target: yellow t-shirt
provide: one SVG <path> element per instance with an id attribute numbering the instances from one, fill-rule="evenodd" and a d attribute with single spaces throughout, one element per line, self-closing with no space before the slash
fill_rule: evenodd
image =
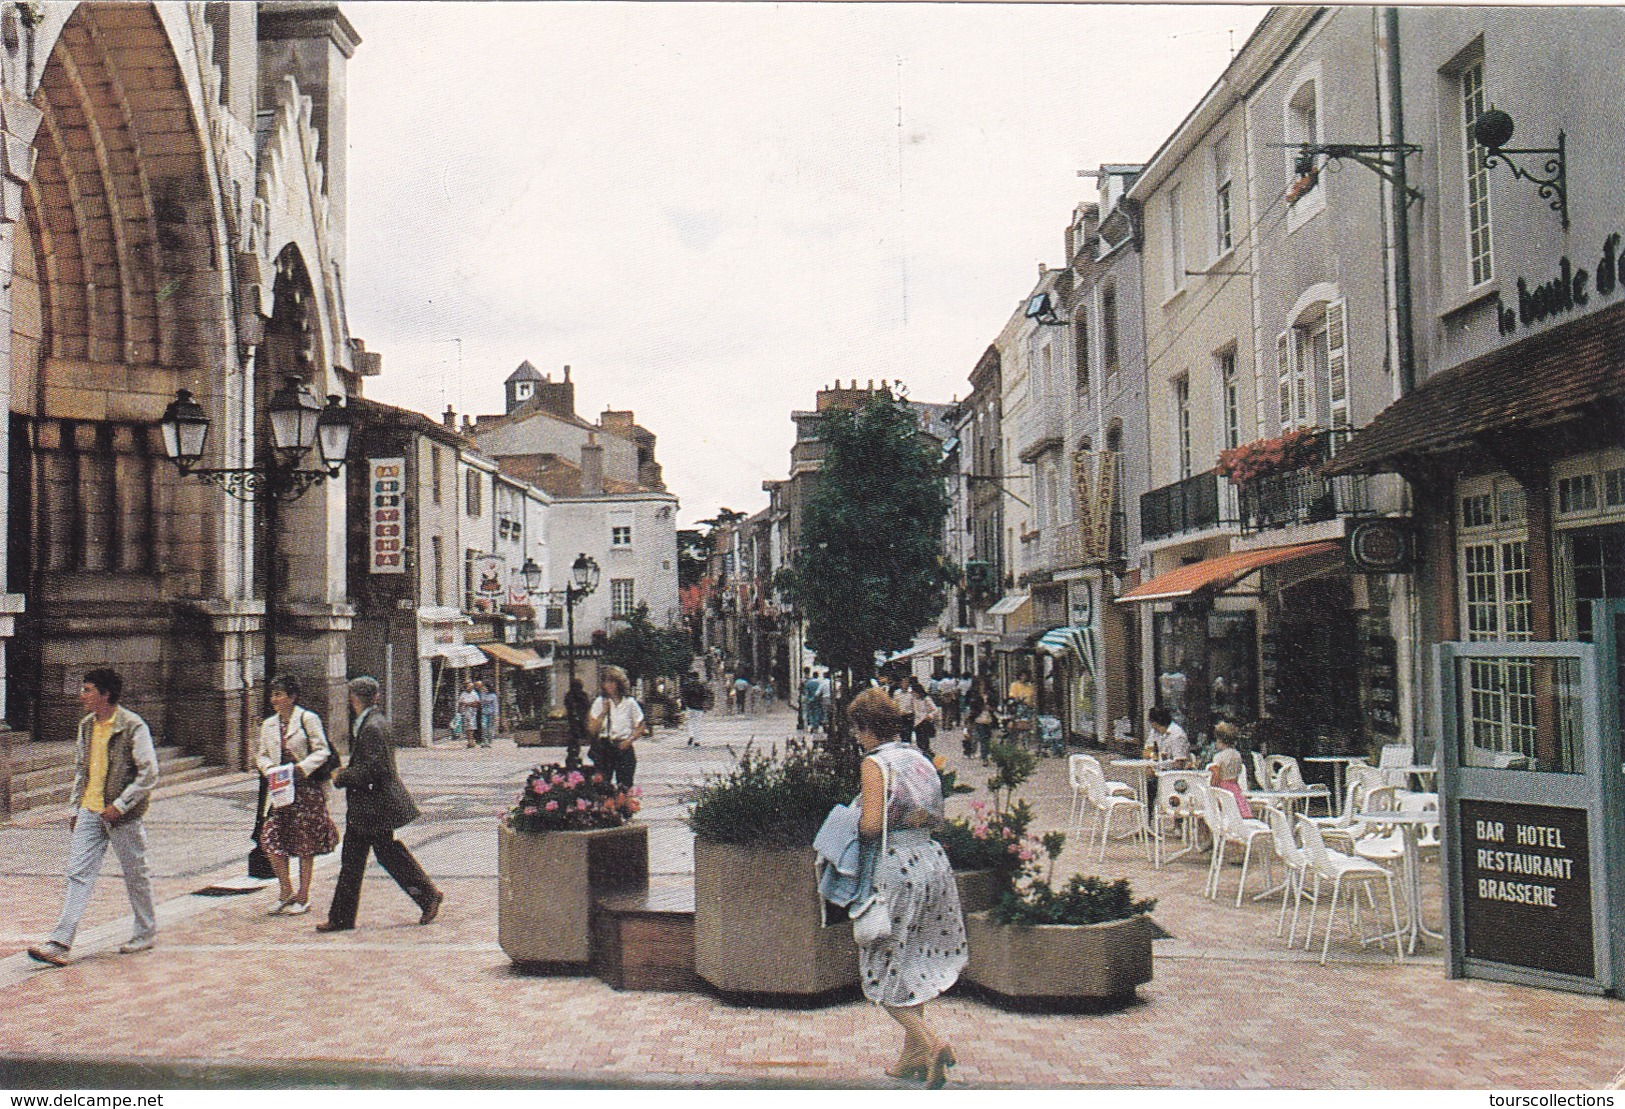
<path id="1" fill-rule="evenodd" d="M 108 767 L 108 751 L 113 725 L 111 718 L 105 722 L 98 721 L 93 723 L 88 762 L 87 785 L 80 804 L 85 809 L 100 813 L 105 806 L 104 798 L 105 784 Z"/>

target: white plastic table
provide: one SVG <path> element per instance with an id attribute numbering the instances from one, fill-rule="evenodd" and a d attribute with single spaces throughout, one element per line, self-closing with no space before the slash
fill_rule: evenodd
<path id="1" fill-rule="evenodd" d="M 1384 824 L 1400 828 L 1404 838 L 1404 855 L 1407 873 L 1403 884 L 1409 917 L 1408 925 L 1401 930 L 1401 940 L 1408 936 L 1409 942 L 1408 953 L 1414 954 L 1419 934 L 1442 940 L 1443 935 L 1428 928 L 1422 920 L 1419 848 L 1418 837 L 1424 827 L 1438 825 L 1440 817 L 1438 811 L 1422 812 L 1387 811 L 1383 812 L 1361 812 L 1356 819 L 1375 824 Z"/>
<path id="2" fill-rule="evenodd" d="M 1151 828 L 1151 817 L 1148 799 L 1148 778 L 1150 773 L 1166 769 L 1173 769 L 1175 760 L 1136 758 L 1121 758 L 1111 760 L 1111 766 L 1134 771 L 1136 796 L 1142 807 L 1142 818 L 1147 827 Z"/>
<path id="3" fill-rule="evenodd" d="M 1305 787 L 1301 789 L 1291 790 L 1248 790 L 1245 794 L 1250 803 L 1254 801 L 1267 802 L 1282 801 L 1289 821 L 1295 810 L 1295 806 L 1298 801 L 1304 801 L 1306 814 L 1308 800 L 1325 795 L 1319 791 Z"/>
<path id="4" fill-rule="evenodd" d="M 1389 767 L 1384 769 L 1388 771 L 1403 772 L 1408 775 L 1414 775 L 1422 779 L 1423 792 L 1431 792 L 1432 778 L 1438 774 L 1438 767 L 1431 765 L 1413 765 L 1401 767 Z"/>
<path id="5" fill-rule="evenodd" d="M 1339 816 L 1343 815 L 1342 810 L 1346 799 L 1345 784 L 1347 766 L 1357 763 L 1365 763 L 1366 759 L 1362 756 L 1342 755 L 1333 756 L 1314 756 L 1306 757 L 1301 761 L 1309 763 L 1331 764 L 1333 774 L 1336 811 Z"/>

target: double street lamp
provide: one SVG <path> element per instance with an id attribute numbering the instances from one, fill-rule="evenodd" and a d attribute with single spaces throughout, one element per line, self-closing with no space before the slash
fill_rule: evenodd
<path id="1" fill-rule="evenodd" d="M 600 566 L 592 557 L 579 552 L 571 567 L 571 578 L 564 589 L 548 591 L 544 596 L 551 603 L 562 600 L 566 608 L 568 677 L 572 687 L 575 679 L 575 643 L 573 611 L 576 603 L 594 592 L 600 581 Z M 521 572 L 529 586 L 532 582 L 531 569 L 535 569 L 533 592 L 540 583 L 540 570 L 532 560 L 528 559 Z"/>
<path id="2" fill-rule="evenodd" d="M 288 375 L 270 399 L 267 409 L 272 435 L 272 450 L 265 465 L 229 468 L 200 467 L 211 420 L 189 390 L 181 388 L 166 409 L 160 423 L 166 455 L 182 474 L 201 478 L 239 499 L 261 505 L 266 532 L 263 544 L 266 608 L 263 629 L 264 681 L 276 674 L 277 595 L 278 589 L 275 547 L 279 531 L 280 504 L 296 500 L 316 484 L 341 477 L 353 428 L 351 416 L 338 395 L 328 395 L 325 406 L 300 378 Z M 308 469 L 300 466 L 314 445 L 321 466 Z"/>

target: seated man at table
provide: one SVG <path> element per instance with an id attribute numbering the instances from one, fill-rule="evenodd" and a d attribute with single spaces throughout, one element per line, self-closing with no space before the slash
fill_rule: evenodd
<path id="1" fill-rule="evenodd" d="M 1182 727 L 1173 721 L 1171 713 L 1165 706 L 1158 705 L 1151 708 L 1147 714 L 1149 729 L 1148 747 L 1153 747 L 1156 753 L 1154 757 L 1172 762 L 1174 769 L 1186 769 L 1190 767 L 1190 746 L 1188 738 Z"/>
<path id="2" fill-rule="evenodd" d="M 1244 767 L 1242 757 L 1235 747 L 1237 733 L 1235 727 L 1226 720 L 1215 724 L 1214 735 L 1216 749 L 1209 763 L 1208 769 L 1211 784 L 1216 788 L 1224 789 L 1235 797 L 1242 818 L 1251 818 L 1253 814 L 1248 800 L 1239 783 Z"/>

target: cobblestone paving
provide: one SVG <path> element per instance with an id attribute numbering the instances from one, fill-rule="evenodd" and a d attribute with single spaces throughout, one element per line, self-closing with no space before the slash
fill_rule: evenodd
<path id="1" fill-rule="evenodd" d="M 441 749 L 401 751 L 401 766 L 426 816 L 402 835 L 447 892 L 437 924 L 419 928 L 416 909 L 375 866 L 365 886 L 357 931 L 332 937 L 315 934 L 336 875 L 336 860 L 323 860 L 309 917 L 267 918 L 268 890 L 229 899 L 193 897 L 190 892 L 241 871 L 255 785 L 246 775 L 157 800 L 147 821 L 164 928 L 156 951 L 134 957 L 115 954 L 129 927 L 127 901 L 111 855 L 68 969 L 40 970 L 20 950 L 49 930 L 59 908 L 66 835 L 59 813 L 0 826 L 0 1057 L 97 1056 L 224 1062 L 261 1062 L 270 1043 L 287 1059 L 545 1073 L 807 1084 L 876 1083 L 897 1042 L 891 1021 L 861 1001 L 802 1013 L 735 1007 L 703 994 L 617 993 L 595 979 L 517 975 L 496 943 L 496 821 L 531 763 L 555 754 L 499 744 L 492 750 Z M 1156 917 L 1175 938 L 1159 942 L 1155 978 L 1126 1011 L 1080 1016 L 1010 1014 L 955 995 L 931 1005 L 930 1019 L 957 1044 L 954 1084 L 990 1087 L 1124 1086 L 1352 1088 L 1602 1086 L 1625 1064 L 1625 1006 L 1605 1000 L 1444 977 L 1437 940 L 1400 966 L 1388 955 L 1336 942 L 1329 967 L 1275 938 L 1277 900 L 1232 904 L 1240 867 L 1227 867 L 1220 902 L 1200 897 L 1206 861 L 1187 858 L 1154 872 L 1132 841 L 1112 842 L 1103 865 L 1082 861 L 1081 839 L 1062 856 L 1061 874 L 1080 866 L 1133 879 L 1137 891 L 1160 898 Z M 783 738 L 794 722 L 780 715 L 711 718 L 709 745 L 696 753 L 672 730 L 639 747 L 654 873 L 679 876 L 691 870 L 691 844 L 678 819 L 680 790 L 709 770 L 723 769 L 747 740 Z M 1046 827 L 1064 825 L 1070 793 L 1061 760 L 1045 760 L 1027 790 Z M 61 999 L 94 988 L 95 1006 L 62 1006 Z M 1429 921 L 1438 921 L 1438 881 L 1428 875 Z M 324 1014 L 321 1036 L 308 1035 L 312 1014 Z M 937 744 L 959 764 L 955 738 Z"/>

